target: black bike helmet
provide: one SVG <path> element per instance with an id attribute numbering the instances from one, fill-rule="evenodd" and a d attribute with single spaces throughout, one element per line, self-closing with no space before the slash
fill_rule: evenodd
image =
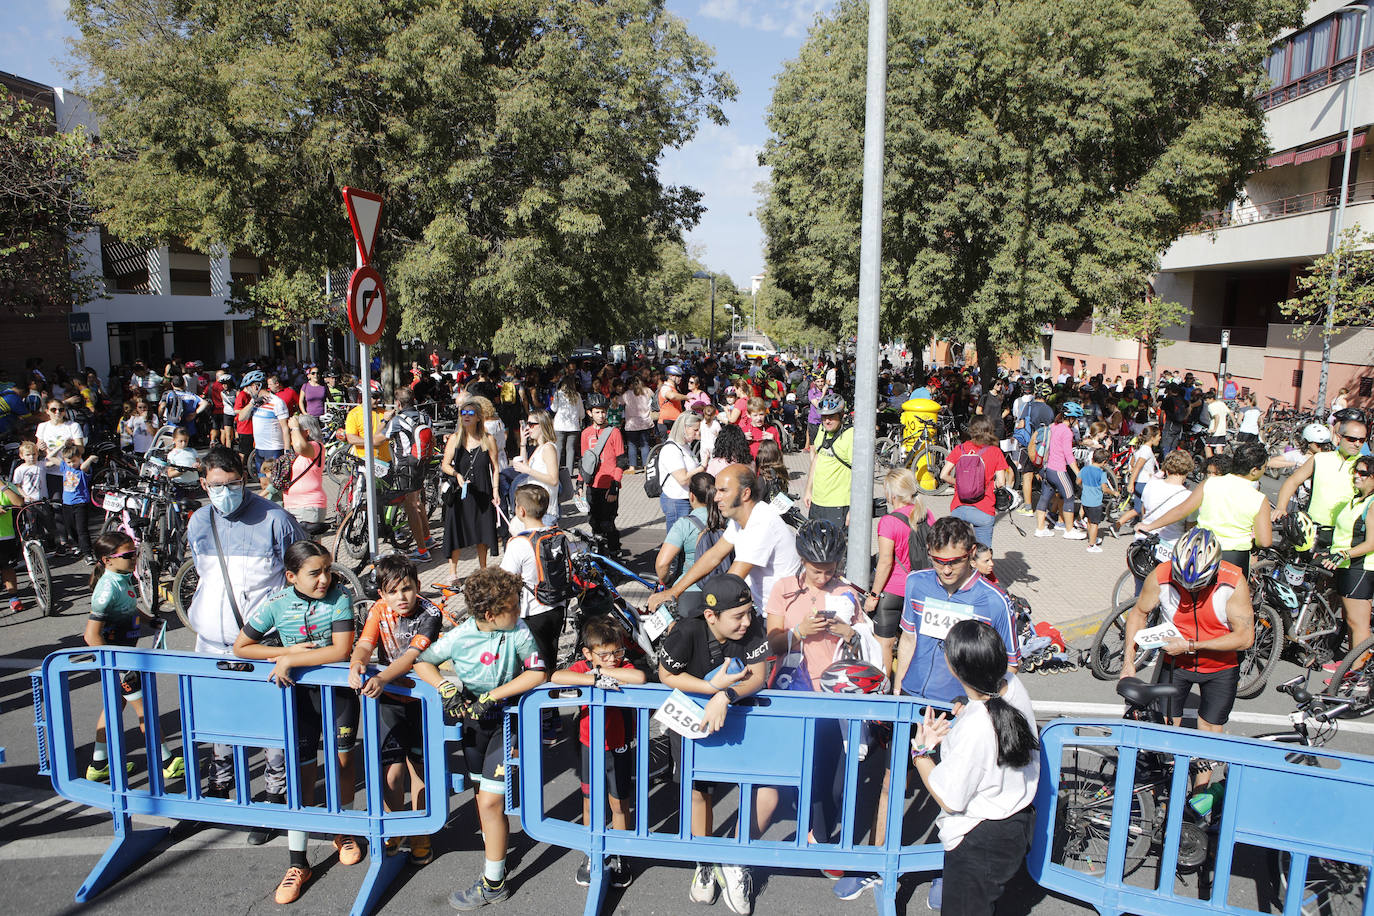
<path id="1" fill-rule="evenodd" d="M 608 399 L 603 395 L 599 393 L 590 393 L 587 398 L 585 406 L 587 410 L 598 409 L 607 409 L 609 405 Z"/>
<path id="2" fill-rule="evenodd" d="M 1307 513 L 1299 511 L 1286 514 L 1280 519 L 1279 532 L 1288 546 L 1299 552 L 1306 552 L 1312 550 L 1316 540 L 1317 530 L 1315 523 Z"/>
<path id="3" fill-rule="evenodd" d="M 846 548 L 846 534 L 840 526 L 828 519 L 818 519 L 809 521 L 801 527 L 796 536 L 796 550 L 802 560 L 817 564 L 839 563 L 844 557 Z"/>
<path id="4" fill-rule="evenodd" d="M 1127 547 L 1127 566 L 1131 573 L 1138 579 L 1145 579 L 1151 574 L 1158 564 L 1156 549 L 1158 542 L 1157 538 L 1143 538 L 1134 541 Z"/>

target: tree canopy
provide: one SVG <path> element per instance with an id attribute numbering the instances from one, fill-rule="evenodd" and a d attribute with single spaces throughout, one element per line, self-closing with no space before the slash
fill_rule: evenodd
<path id="1" fill-rule="evenodd" d="M 111 154 L 94 171 L 101 220 L 122 237 L 180 239 L 206 252 L 219 245 L 255 251 L 271 268 L 262 283 L 236 293 L 269 324 L 288 325 L 327 312 L 320 286 L 326 267 L 352 264 L 352 246 L 339 191 L 346 184 L 380 193 L 386 200 L 377 257 L 394 310 L 393 333 L 529 356 L 559 352 L 584 337 L 605 341 L 642 328 L 647 302 L 639 279 L 656 270 L 659 252 L 700 218 L 700 192 L 661 183 L 660 154 L 689 140 L 702 116 L 723 123 L 721 104 L 736 92 L 730 78 L 714 68 L 712 52 L 657 0 L 284 0 L 221 0 L 211 5 L 168 0 L 73 0 L 70 14 L 81 32 L 74 50 L 89 72 L 91 98 Z"/>
<path id="2" fill-rule="evenodd" d="M 1265 79 L 1259 64 L 1276 32 L 1299 23 L 1303 0 L 1244 0 L 1223 4 L 1170 0 L 893 0 L 890 6 L 881 300 L 883 336 L 921 340 L 933 333 L 976 342 L 981 364 L 991 366 L 998 351 L 1032 339 L 1045 322 L 1139 299 L 1163 249 L 1205 211 L 1232 199 L 1266 151 L 1262 114 L 1253 96 Z M 772 136 L 762 157 L 773 176 L 762 214 L 770 273 L 815 324 L 848 333 L 855 325 L 860 237 L 867 3 L 839 0 L 778 79 L 768 118 Z"/>
<path id="3" fill-rule="evenodd" d="M 70 235 L 90 229 L 92 213 L 87 191 L 87 169 L 92 154 L 90 138 L 82 131 L 58 132 L 51 113 L 0 90 L 0 299 L 10 311 L 29 316 L 49 307 L 86 303 L 98 294 L 100 277 L 88 271 L 79 249 L 70 245 Z"/>
<path id="4" fill-rule="evenodd" d="M 1280 304 L 1282 313 L 1296 324 L 1295 336 L 1305 335 L 1312 327 L 1320 327 L 1324 335 L 1327 308 L 1332 307 L 1332 334 L 1344 328 L 1374 326 L 1374 233 L 1366 232 L 1357 224 L 1344 229 L 1334 251 L 1316 258 L 1310 267 L 1295 279 L 1299 295 Z"/>

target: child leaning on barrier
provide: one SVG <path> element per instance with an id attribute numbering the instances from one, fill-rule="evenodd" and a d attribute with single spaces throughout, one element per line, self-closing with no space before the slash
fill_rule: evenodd
<path id="1" fill-rule="evenodd" d="M 425 788 L 419 764 L 423 751 L 419 702 L 412 698 L 383 693 L 384 686 L 409 674 L 419 657 L 438 638 L 443 620 L 440 608 L 419 594 L 419 574 L 414 564 L 401 555 L 391 554 L 376 562 L 376 578 L 380 598 L 372 606 L 350 661 L 349 685 L 365 696 L 379 698 L 380 758 L 384 771 L 383 799 L 385 810 L 396 811 L 403 808 L 408 784 L 414 809 L 419 809 Z M 410 836 L 410 861 L 420 866 L 432 861 L 432 844 L 429 836 Z M 374 651 L 383 670 L 363 680 Z M 386 855 L 399 853 L 401 837 L 386 840 Z"/>
<path id="2" fill-rule="evenodd" d="M 551 679 L 554 684 L 573 686 L 593 686 L 619 691 L 624 684 L 639 685 L 646 683 L 646 675 L 627 660 L 620 630 L 610 618 L 602 616 L 589 619 L 582 632 L 582 659 L 565 669 L 554 672 Z M 617 830 L 629 830 L 626 804 L 634 796 L 631 782 L 634 765 L 634 721 L 622 709 L 609 707 L 604 710 L 605 782 L 611 814 L 611 827 Z M 578 721 L 580 742 L 579 775 L 583 800 L 583 823 L 590 826 L 591 745 L 589 708 L 584 706 L 579 710 Z M 617 856 L 611 858 L 607 864 L 613 888 L 627 887 L 631 878 Z M 587 887 L 590 882 L 590 860 L 585 855 L 575 874 L 575 883 Z"/>
<path id="3" fill-rule="evenodd" d="M 415 667 L 416 676 L 439 689 L 448 710 L 461 716 L 462 746 L 467 771 L 476 788 L 476 803 L 484 839 L 485 871 L 468 889 L 453 892 L 448 903 L 463 912 L 508 899 L 509 888 L 505 878 L 508 830 L 505 812 L 503 709 L 508 702 L 547 681 L 544 662 L 526 624 L 519 618 L 520 576 L 489 566 L 468 577 L 464 589 L 469 615 L 422 654 Z M 436 666 L 448 661 L 463 687 L 442 677 Z"/>
<path id="4" fill-rule="evenodd" d="M 92 592 L 90 616 L 85 625 L 83 636 L 87 646 L 136 646 L 143 622 L 155 623 L 140 612 L 137 602 L 137 588 L 132 576 L 135 564 L 137 548 L 133 540 L 123 533 L 115 531 L 101 535 L 95 540 L 94 548 L 97 565 L 90 578 Z M 110 781 L 105 714 L 102 709 L 96 728 L 96 740 L 90 765 L 85 774 L 85 779 L 101 782 Z M 136 712 L 140 730 L 144 730 L 144 711 L 142 703 L 142 675 L 137 672 L 124 672 L 120 677 L 121 699 Z M 184 760 L 164 741 L 161 750 L 164 778 L 170 780 L 184 775 Z M 132 770 L 133 762 L 128 762 L 125 769 Z"/>
<path id="5" fill-rule="evenodd" d="M 268 678 L 283 688 L 293 687 L 292 669 L 346 661 L 353 646 L 353 615 L 350 595 L 332 580 L 330 551 L 315 542 L 304 539 L 286 549 L 283 560 L 288 587 L 275 592 L 250 612 L 232 648 L 237 657 L 275 662 Z M 316 781 L 316 758 L 321 742 L 323 703 L 321 689 L 298 688 L 294 693 L 302 804 L 312 803 Z M 338 754 L 340 803 L 345 809 L 353 803 L 355 781 L 352 753 L 355 742 L 359 711 L 358 697 L 349 689 L 333 688 L 335 736 Z M 296 901 L 312 874 L 306 854 L 307 832 L 292 830 L 288 832 L 289 867 L 274 895 L 278 905 Z M 336 835 L 333 840 L 342 865 L 357 864 L 363 856 L 356 836 Z M 284 753 L 273 750 L 268 753 L 268 769 L 284 772 Z M 281 645 L 266 645 L 263 638 L 275 631 Z M 285 803 L 283 794 L 269 800 Z"/>

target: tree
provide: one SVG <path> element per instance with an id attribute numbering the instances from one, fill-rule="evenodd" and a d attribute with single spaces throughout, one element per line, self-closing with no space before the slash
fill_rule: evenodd
<path id="1" fill-rule="evenodd" d="M 87 303 L 102 291 L 100 276 L 88 272 L 81 250 L 70 244 L 71 235 L 90 230 L 92 211 L 87 195 L 87 172 L 93 154 L 90 139 L 80 128 L 70 133 L 58 133 L 52 114 L 0 90 L 0 299 L 11 312 L 30 316 L 44 309 Z"/>
<path id="2" fill-rule="evenodd" d="M 1294 333 L 1305 336 L 1311 327 L 1318 326 L 1325 335 L 1326 313 L 1334 291 L 1333 333 L 1342 328 L 1354 326 L 1365 327 L 1374 325 L 1374 233 L 1365 233 L 1358 224 L 1344 229 L 1334 251 L 1317 258 L 1307 271 L 1298 276 L 1296 282 L 1300 294 L 1279 305 L 1282 312 L 1300 326 Z"/>
<path id="3" fill-rule="evenodd" d="M 181 239 L 201 251 L 219 245 L 252 249 L 272 267 L 262 282 L 234 295 L 271 326 L 289 325 L 328 312 L 318 285 L 327 267 L 351 263 L 353 256 L 339 192 L 346 184 L 380 193 L 386 200 L 377 257 L 395 315 L 388 332 L 531 357 L 560 352 L 584 337 L 602 341 L 634 332 L 643 322 L 645 300 L 636 280 L 656 268 L 659 249 L 697 222 L 701 209 L 698 191 L 662 184 L 658 171 L 661 153 L 690 140 L 701 117 L 724 122 L 721 104 L 736 92 L 729 78 L 714 69 L 710 50 L 655 0 L 288 0 L 271 4 L 242 0 L 193 5 L 172 0 L 73 0 L 71 15 L 81 31 L 74 50 L 97 83 L 89 92 L 114 155 L 95 173 L 102 220 L 121 236 Z"/>
<path id="4" fill-rule="evenodd" d="M 1158 262 L 1158 253 L 1204 212 L 1233 198 L 1266 149 L 1262 114 L 1253 96 L 1266 79 L 1259 66 L 1273 35 L 1299 23 L 1303 0 L 1240 0 L 1222 5 L 1175 0 L 893 0 L 890 12 L 881 302 L 883 336 L 920 340 L 936 334 L 974 342 L 985 373 L 994 370 L 997 350 L 1032 340 L 1043 323 L 1133 300 Z M 768 115 L 772 136 L 761 159 L 773 172 L 762 214 L 770 273 L 816 324 L 848 334 L 855 325 L 860 234 L 867 4 L 858 0 L 843 0 L 820 22 L 778 81 Z"/>
<path id="5" fill-rule="evenodd" d="M 1160 347 L 1170 345 L 1173 341 L 1162 336 L 1165 329 L 1182 325 L 1192 315 L 1192 309 L 1177 302 L 1159 300 L 1149 294 L 1113 307 L 1105 307 L 1094 315 L 1094 330 L 1122 340 L 1137 340 L 1144 346 L 1150 365 L 1157 369 L 1157 354 Z"/>

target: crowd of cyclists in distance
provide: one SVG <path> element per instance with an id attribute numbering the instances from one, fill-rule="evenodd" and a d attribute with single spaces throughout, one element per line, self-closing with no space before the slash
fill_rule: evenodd
<path id="1" fill-rule="evenodd" d="M 409 385 L 387 392 L 374 384 L 374 444 L 386 505 L 407 516 L 388 530 L 396 548 L 372 562 L 364 596 L 349 594 L 338 565 L 363 567 L 344 518 L 360 500 L 330 502 L 325 481 L 340 463 L 351 484 L 365 441 L 358 380 L 334 365 L 181 362 L 120 367 L 107 379 L 32 366 L 5 382 L 0 432 L 20 445 L 0 506 L 61 499 L 60 546 L 93 566 L 87 643 L 135 645 L 146 620 L 132 584 L 137 538 L 115 529 L 91 539 L 87 509 L 115 452 L 159 456 L 166 474 L 207 499 L 186 522 L 185 543 L 199 580 L 186 615 L 199 652 L 273 662 L 271 678 L 286 688 L 296 667 L 348 663 L 352 690 L 340 689 L 333 705 L 340 767 L 351 790 L 359 692 L 384 699 L 381 738 L 389 807 L 421 792 L 416 710 L 382 689 L 407 675 L 434 684 L 463 727 L 463 754 L 483 831 L 484 871 L 449 899 L 464 912 L 508 899 L 501 710 L 544 682 L 617 688 L 651 679 L 703 698 L 702 732 L 718 730 L 734 706 L 762 688 L 912 695 L 953 704 L 954 718 L 930 715 L 918 726 L 909 761 L 937 805 L 946 866 L 926 895 L 930 908 L 989 914 L 1027 852 L 1038 772 L 1034 712 L 1018 672 L 1025 621 L 995 573 L 994 526 L 1009 511 L 1035 517 L 1036 536 L 1081 540 L 1089 553 L 1117 531 L 1138 540 L 1119 676 L 1133 679 L 1146 664 L 1132 646 L 1155 648 L 1155 679 L 1199 690 L 1198 727 L 1222 731 L 1262 640 L 1282 646 L 1289 621 L 1256 623 L 1263 576 L 1301 558 L 1330 571 L 1344 610 L 1342 631 L 1303 658 L 1332 672 L 1337 689 L 1367 677 L 1374 535 L 1364 523 L 1374 490 L 1364 414 L 1339 402 L 1329 416 L 1306 417 L 1282 406 L 1263 411 L 1226 376 L 1218 392 L 1190 374 L 1128 379 L 926 367 L 893 349 L 881 360 L 879 417 L 856 432 L 851 359 L 747 359 L 737 355 L 639 354 L 616 364 L 594 355 L 535 367 L 433 353 L 411 365 Z M 582 609 L 570 528 L 584 515 L 595 555 L 651 568 L 659 586 L 638 613 L 671 621 L 645 654 L 641 619 Z M 856 433 L 893 444 L 880 451 L 877 546 L 869 582 L 843 579 Z M 639 479 L 664 521 L 653 555 L 628 559 L 617 523 L 622 488 Z M 748 867 L 703 862 L 693 868 L 688 898 L 749 914 L 754 890 Z M 607 710 L 608 801 L 616 827 L 634 816 L 626 749 L 637 736 Z M 233 768 L 228 748 L 217 748 L 206 773 L 189 773 L 175 743 L 163 746 L 164 776 L 204 780 L 207 796 L 231 797 Z M 278 903 L 294 902 L 312 878 L 304 834 L 292 833 Z M 834 842 L 842 803 L 830 781 L 814 786 L 814 842 Z M 295 697 L 307 741 L 300 758 L 315 767 L 323 727 L 318 690 Z M 420 566 L 443 559 L 464 615 L 422 593 Z M 0 520 L 0 572 L 17 609 L 12 508 Z M 692 834 L 712 834 L 713 785 L 693 786 Z M 749 830 L 762 835 L 780 806 L 779 790 L 758 788 Z M 838 898 L 854 899 L 882 879 L 828 871 Z M 267 752 L 267 801 L 284 797 L 284 755 Z M 584 707 L 576 730 L 586 817 L 588 722 Z M 87 778 L 109 779 L 101 720 Z M 837 768 L 845 752 L 837 728 L 816 733 Z M 334 837 L 341 864 L 362 861 L 359 839 Z M 1288 475 L 1272 505 L 1256 485 L 1264 473 Z M 430 837 L 405 842 L 415 866 L 434 858 Z M 628 885 L 633 868 L 618 858 L 606 864 L 613 885 Z M 899 413 L 914 398 L 935 411 L 914 424 Z M 565 740 L 560 716 L 543 723 L 545 745 Z M 784 453 L 805 453 L 806 473 L 790 475 Z M 127 675 L 125 699 L 137 709 L 141 681 Z M 886 832 L 881 802 L 870 825 L 877 844 Z M 478 570 L 461 579 L 458 561 L 475 554 Z M 1290 551 L 1252 565 L 1252 551 Z M 428 528 L 433 512 L 443 511 L 440 537 Z M 582 861 L 573 880 L 588 884 L 590 863 Z M 1181 723 L 1184 694 L 1167 711 Z M 573 651 L 559 654 L 570 623 Z"/>

